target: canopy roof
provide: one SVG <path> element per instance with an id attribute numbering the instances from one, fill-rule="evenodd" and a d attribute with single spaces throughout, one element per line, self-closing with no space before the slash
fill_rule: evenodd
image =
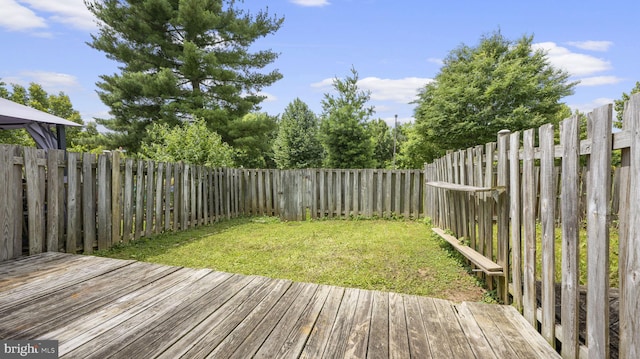
<path id="1" fill-rule="evenodd" d="M 64 126 L 82 126 L 76 123 L 27 106 L 22 105 L 6 99 L 0 98 L 0 129 L 14 129 L 25 128 L 34 139 L 38 147 L 47 149 L 52 148 L 64 149 L 66 145 L 64 139 Z M 55 124 L 59 136 L 57 137 L 50 128 Z"/>

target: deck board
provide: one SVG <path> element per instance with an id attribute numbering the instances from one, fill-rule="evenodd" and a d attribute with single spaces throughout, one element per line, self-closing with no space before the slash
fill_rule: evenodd
<path id="1" fill-rule="evenodd" d="M 296 282 L 212 271 L 208 269 L 193 269 L 78 255 L 45 253 L 0 263 L 0 339 L 58 339 L 60 358 L 176 358 L 182 356 L 192 358 L 342 358 L 424 358 L 435 357 L 478 358 L 545 358 L 560 357 L 513 307 L 473 303 L 460 303 L 410 295 Z"/>

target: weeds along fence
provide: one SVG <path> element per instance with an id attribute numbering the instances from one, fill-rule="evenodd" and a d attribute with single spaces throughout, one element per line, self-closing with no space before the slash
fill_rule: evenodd
<path id="1" fill-rule="evenodd" d="M 54 251 L 91 253 L 94 249 L 107 249 L 113 245 L 166 231 L 182 230 L 211 223 L 221 219 L 247 215 L 279 216 L 286 220 L 301 220 L 308 217 L 391 216 L 419 217 L 422 212 L 422 171 L 340 170 L 311 169 L 303 170 L 256 170 L 219 168 L 215 169 L 181 163 L 156 163 L 152 161 L 123 158 L 120 152 L 97 155 L 38 150 L 34 148 L 0 145 L 0 188 L 4 189 L 0 198 L 0 261 L 26 254 Z"/>
<path id="2" fill-rule="evenodd" d="M 549 124 L 520 133 L 500 132 L 497 142 L 449 154 L 425 167 L 427 187 L 425 195 L 426 216 L 431 217 L 435 225 L 449 230 L 471 248 L 503 266 L 512 302 L 552 346 L 561 343 L 558 347 L 564 358 L 607 358 L 611 357 L 640 358 L 640 220 L 640 118 L 640 94 L 635 94 L 624 107 L 624 131 L 612 133 L 612 104 L 598 108 L 588 115 L 588 134 L 586 140 L 579 141 L 579 119 L 574 117 L 561 121 L 558 141 L 554 139 L 554 127 Z M 612 170 L 612 151 L 620 151 L 621 165 L 617 171 Z M 613 210 L 617 212 L 617 238 L 611 236 L 610 225 Z M 611 288 L 610 278 L 618 279 L 618 288 Z M 619 197 L 612 202 L 613 191 L 619 191 Z M 586 173 L 582 169 L 582 164 L 586 164 Z"/>

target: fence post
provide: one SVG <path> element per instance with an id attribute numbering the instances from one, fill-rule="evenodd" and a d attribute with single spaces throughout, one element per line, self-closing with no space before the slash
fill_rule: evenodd
<path id="1" fill-rule="evenodd" d="M 499 295 L 505 304 L 509 304 L 509 292 L 508 288 L 509 268 L 509 263 L 508 259 L 509 253 L 509 190 L 501 190 L 498 192 L 497 211 L 497 243 L 498 247 L 497 252 L 497 263 L 503 267 L 504 274 L 499 278 L 498 287 Z M 507 154 L 508 148 L 509 130 L 501 130 L 498 134 L 498 154 L 497 177 L 497 184 L 499 187 L 508 188 L 509 181 L 508 164 L 508 158 Z"/>
<path id="2" fill-rule="evenodd" d="M 625 246 L 620 249 L 626 248 L 626 254 L 623 259 L 621 276 L 620 329 L 620 357 L 629 359 L 640 357 L 640 319 L 637 314 L 640 310 L 640 274 L 640 210 L 629 210 L 626 240 Z M 640 93 L 632 95 L 624 110 L 624 119 L 631 131 L 630 162 L 629 206 L 640 203 Z"/>

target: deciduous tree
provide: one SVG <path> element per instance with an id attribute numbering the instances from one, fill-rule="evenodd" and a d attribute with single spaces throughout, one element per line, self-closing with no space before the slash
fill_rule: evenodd
<path id="1" fill-rule="evenodd" d="M 417 134 L 427 143 L 434 145 L 440 150 L 460 149 L 495 141 L 497 132 L 503 129 L 518 130 L 537 127 L 545 123 L 557 121 L 558 113 L 564 109 L 560 99 L 573 93 L 576 82 L 569 82 L 569 73 L 553 67 L 542 50 L 535 50 L 532 46 L 533 36 L 525 36 L 514 42 L 503 37 L 501 33 L 496 32 L 488 36 L 483 36 L 477 46 L 472 47 L 463 45 L 451 51 L 444 61 L 444 65 L 436 76 L 435 81 L 427 85 L 420 91 L 415 112 Z"/>

